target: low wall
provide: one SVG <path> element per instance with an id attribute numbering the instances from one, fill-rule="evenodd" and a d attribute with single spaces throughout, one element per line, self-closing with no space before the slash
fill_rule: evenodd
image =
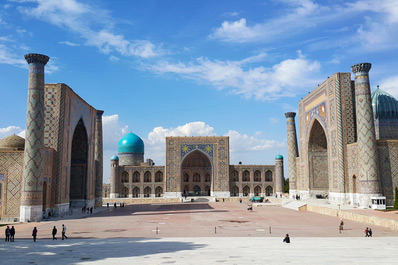
<path id="1" fill-rule="evenodd" d="M 347 220 L 370 224 L 371 225 L 381 226 L 395 230 L 398 230 L 398 220 L 387 219 L 380 217 L 362 214 L 343 210 L 333 209 L 325 207 L 310 205 L 307 204 L 299 209 L 301 211 L 308 211 L 321 214 L 338 217 Z"/>

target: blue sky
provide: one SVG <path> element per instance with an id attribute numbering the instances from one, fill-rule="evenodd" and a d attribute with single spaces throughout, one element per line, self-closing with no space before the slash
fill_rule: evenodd
<path id="1" fill-rule="evenodd" d="M 350 66 L 360 62 L 372 62 L 370 77 L 372 89 L 378 86 L 398 98 L 398 0 L 325 1 L 295 0 L 270 1 L 211 1 L 175 0 L 143 1 L 18 0 L 4 1 L 0 3 L 0 139 L 13 133 L 24 135 L 25 124 L 28 70 L 23 55 L 32 52 L 46 54 L 52 58 L 46 68 L 46 83 L 65 83 L 95 108 L 104 110 L 104 181 L 109 177 L 109 157 L 117 152 L 117 142 L 126 133 L 132 131 L 144 139 L 147 158 L 154 158 L 156 165 L 164 165 L 164 136 L 229 135 L 231 148 L 231 164 L 273 164 L 275 155 L 281 154 L 287 157 L 285 111 L 296 111 L 298 101 L 334 72 L 350 72 Z"/>

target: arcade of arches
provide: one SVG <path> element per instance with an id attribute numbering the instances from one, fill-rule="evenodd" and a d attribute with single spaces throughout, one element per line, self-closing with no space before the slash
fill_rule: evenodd
<path id="1" fill-rule="evenodd" d="M 111 185 L 110 198 L 154 198 L 158 197 L 171 198 L 178 198 L 188 196 L 209 196 L 220 197 L 255 196 L 272 196 L 283 192 L 283 156 L 278 156 L 275 161 L 279 161 L 277 165 L 229 165 L 229 137 L 166 137 L 167 148 L 166 155 L 166 166 L 155 166 L 152 160 L 148 159 L 144 162 L 139 162 L 140 166 L 130 165 L 120 165 L 118 155 L 111 158 Z M 130 157 L 134 158 L 136 154 L 132 153 Z"/>

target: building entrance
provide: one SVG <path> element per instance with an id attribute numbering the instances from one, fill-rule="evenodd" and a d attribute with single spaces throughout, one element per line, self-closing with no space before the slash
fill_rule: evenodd
<path id="1" fill-rule="evenodd" d="M 182 189 L 182 196 L 210 196 L 212 168 L 211 163 L 208 157 L 202 152 L 198 150 L 193 151 L 193 152 L 186 156 L 182 163 L 181 169 L 182 181 L 181 185 Z"/>

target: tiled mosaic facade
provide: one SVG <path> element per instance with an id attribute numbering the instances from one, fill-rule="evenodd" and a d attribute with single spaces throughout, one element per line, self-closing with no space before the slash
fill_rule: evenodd
<path id="1" fill-rule="evenodd" d="M 351 73 L 337 73 L 331 76 L 299 102 L 298 113 L 299 141 L 300 145 L 299 156 L 295 160 L 295 174 L 297 186 L 291 185 L 293 194 L 298 193 L 303 198 L 326 194 L 331 202 L 352 204 L 368 207 L 371 195 L 384 194 L 391 205 L 392 191 L 397 185 L 397 178 L 394 167 L 398 162 L 398 155 L 396 155 L 395 143 L 398 139 L 393 139 L 386 142 L 376 141 L 372 110 L 368 72 L 371 64 L 360 64 L 352 67 L 356 75 L 355 83 L 351 79 Z M 292 129 L 289 125 L 293 122 L 288 119 L 288 142 L 294 143 L 294 139 L 289 141 Z M 289 158 L 294 152 L 294 148 L 289 147 Z"/>
<path id="2" fill-rule="evenodd" d="M 283 192 L 283 157 L 276 159 L 276 165 L 229 165 L 229 137 L 166 137 L 166 166 L 154 166 L 151 160 L 138 166 L 126 165 L 120 165 L 118 160 L 111 160 L 111 178 L 110 197 L 119 198 L 147 198 L 152 197 L 179 198 L 185 195 L 190 196 L 212 196 L 217 197 L 250 196 L 272 196 Z"/>
<path id="3" fill-rule="evenodd" d="M 10 166 L 5 165 L 14 157 L 10 155 L 0 161 L 0 166 L 13 173 L 0 174 L 5 176 L 2 185 L 8 195 L 1 200 L 1 218 L 15 218 L 21 221 L 35 221 L 51 215 L 62 215 L 68 212 L 70 206 L 85 205 L 89 207 L 94 205 L 96 192 L 102 193 L 97 180 L 100 178 L 102 183 L 102 170 L 94 161 L 102 158 L 102 139 L 95 139 L 102 137 L 102 123 L 97 123 L 97 110 L 88 104 L 65 84 L 44 84 L 44 66 L 49 57 L 38 54 L 29 54 L 24 56 L 29 64 L 29 84 L 26 139 L 25 144 L 25 150 L 21 153 L 24 157 L 22 165 L 16 163 Z M 83 128 L 85 144 L 72 147 L 74 136 L 79 123 Z M 86 161 L 74 161 L 73 154 L 81 152 L 87 153 Z M 85 190 L 76 193 L 83 194 L 78 200 L 71 197 L 76 186 Z M 73 169 L 76 164 L 83 169 L 80 174 L 75 174 Z M 7 148 L 0 148 L 0 156 L 4 156 L 4 152 Z M 96 133 L 97 129 L 101 129 L 100 133 Z M 82 146 L 86 146 L 85 150 L 81 150 Z M 85 183 L 77 186 L 76 183 Z"/>

